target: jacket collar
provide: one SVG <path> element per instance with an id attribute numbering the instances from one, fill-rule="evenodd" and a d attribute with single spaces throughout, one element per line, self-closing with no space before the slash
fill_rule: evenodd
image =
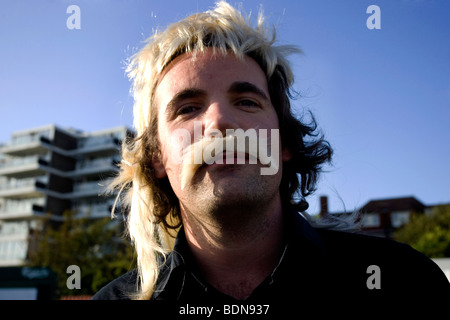
<path id="1" fill-rule="evenodd" d="M 317 250 L 317 254 L 328 255 L 328 253 L 322 239 L 319 234 L 303 216 L 291 207 L 290 206 L 285 214 L 285 229 L 288 237 L 288 241 L 296 243 L 301 242 L 305 242 L 310 245 L 313 250 Z"/>
<path id="2" fill-rule="evenodd" d="M 186 275 L 187 267 L 193 258 L 188 245 L 183 227 L 181 227 L 176 238 L 173 251 L 168 254 L 165 261 L 161 259 L 160 263 L 161 267 L 156 286 L 152 298 L 156 300 L 170 298 L 177 299 L 181 293 Z M 176 296 L 173 295 L 175 291 Z"/>
<path id="3" fill-rule="evenodd" d="M 173 251 L 168 254 L 165 262 L 161 261 L 161 267 L 160 272 L 154 293 L 152 297 L 154 300 L 165 299 L 178 300 L 183 290 L 188 271 L 192 273 L 201 286 L 206 287 L 194 274 L 197 267 L 185 236 L 184 228 L 182 226 L 178 232 Z M 308 221 L 291 207 L 288 207 L 284 214 L 284 228 L 286 243 L 285 250 L 281 258 L 279 263 L 270 276 L 274 277 L 278 268 L 284 261 L 286 251 L 296 251 L 296 249 L 306 249 L 305 254 L 313 254 L 314 256 L 327 257 L 327 251 L 320 236 L 316 230 L 312 227 Z M 301 248 L 296 248 L 300 244 L 302 244 Z"/>

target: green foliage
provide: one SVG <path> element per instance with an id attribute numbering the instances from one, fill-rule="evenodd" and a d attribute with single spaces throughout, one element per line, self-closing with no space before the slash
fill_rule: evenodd
<path id="1" fill-rule="evenodd" d="M 56 296 L 72 295 L 92 295 L 109 282 L 135 267 L 135 260 L 132 247 L 120 237 L 120 224 L 107 218 L 94 220 L 85 218 L 81 219 L 74 219 L 69 211 L 64 215 L 65 219 L 62 223 L 56 224 L 48 220 L 44 231 L 35 237 L 35 249 L 30 254 L 28 264 L 32 266 L 42 266 L 49 267 L 57 274 L 58 282 Z M 66 274 L 67 266 L 76 265 L 81 268 L 81 289 L 68 289 L 66 283 L 67 279 L 71 274 Z"/>
<path id="2" fill-rule="evenodd" d="M 431 258 L 446 257 L 450 257 L 450 206 L 438 206 L 433 209 L 432 214 L 415 214 L 412 218 L 410 223 L 404 226 L 395 233 L 395 239 L 401 242 L 407 243 L 417 250 Z"/>

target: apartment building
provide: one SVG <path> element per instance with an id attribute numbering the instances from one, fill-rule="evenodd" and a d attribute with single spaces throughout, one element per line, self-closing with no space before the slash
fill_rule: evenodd
<path id="1" fill-rule="evenodd" d="M 48 216 L 54 220 L 62 220 L 64 212 L 71 209 L 75 216 L 96 218 L 109 216 L 114 198 L 99 197 L 105 183 L 118 169 L 116 164 L 120 159 L 120 142 L 134 133 L 125 126 L 88 133 L 73 129 L 61 128 L 54 124 L 13 133 L 10 140 L 0 146 L 0 266 L 15 266 L 24 264 L 28 254 L 30 234 L 39 230 L 42 226 L 42 218 Z"/>

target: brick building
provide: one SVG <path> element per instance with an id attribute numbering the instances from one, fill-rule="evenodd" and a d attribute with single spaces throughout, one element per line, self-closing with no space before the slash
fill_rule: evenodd
<path id="1" fill-rule="evenodd" d="M 391 198 L 371 200 L 357 210 L 361 225 L 361 233 L 388 238 L 392 237 L 395 230 L 408 223 L 414 214 L 425 214 L 430 213 L 434 206 L 424 204 L 412 196 L 405 197 Z M 347 215 L 352 212 L 343 212 L 329 213 L 328 210 L 327 197 L 323 195 L 320 199 L 320 215 L 333 214 L 331 215 L 338 216 Z"/>

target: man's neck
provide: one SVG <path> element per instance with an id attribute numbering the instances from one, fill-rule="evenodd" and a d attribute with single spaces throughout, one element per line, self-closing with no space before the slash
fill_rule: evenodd
<path id="1" fill-rule="evenodd" d="M 237 217 L 235 224 L 204 223 L 188 214 L 183 214 L 183 222 L 187 240 L 194 257 L 205 279 L 213 286 L 221 292 L 229 295 L 237 299 L 246 299 L 258 285 L 271 273 L 278 263 L 283 249 L 282 231 L 283 225 L 283 218 L 281 202 L 278 197 L 270 205 L 263 208 L 256 208 L 258 214 L 245 214 L 246 217 L 256 217 L 246 222 L 238 212 L 228 213 L 233 214 Z"/>

